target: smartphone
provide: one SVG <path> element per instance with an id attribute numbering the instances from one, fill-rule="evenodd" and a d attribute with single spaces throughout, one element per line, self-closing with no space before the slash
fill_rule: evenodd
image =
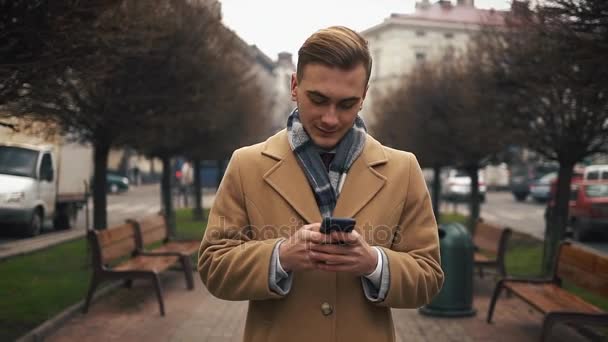
<path id="1" fill-rule="evenodd" d="M 329 217 L 325 217 L 322 222 L 320 229 L 320 233 L 321 232 L 325 234 L 329 234 L 333 231 L 337 231 L 349 233 L 354 229 L 357 220 L 350 218 Z"/>

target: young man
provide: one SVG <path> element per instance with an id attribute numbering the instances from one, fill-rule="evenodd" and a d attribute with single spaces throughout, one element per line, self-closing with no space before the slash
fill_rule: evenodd
<path id="1" fill-rule="evenodd" d="M 412 154 L 385 147 L 366 133 L 365 125 L 358 114 L 366 95 L 372 62 L 366 40 L 346 27 L 331 27 L 314 33 L 300 48 L 296 75 L 292 76 L 291 95 L 297 106 L 288 119 L 287 128 L 264 142 L 235 151 L 217 193 L 199 255 L 198 269 L 202 280 L 213 295 L 226 300 L 249 300 L 244 341 L 395 341 L 390 308 L 417 308 L 429 302 L 442 286 L 443 274 L 440 265 L 437 227 L 420 167 Z M 355 218 L 357 227 L 350 233 L 333 232 L 329 235 L 320 232 L 322 216 Z"/>

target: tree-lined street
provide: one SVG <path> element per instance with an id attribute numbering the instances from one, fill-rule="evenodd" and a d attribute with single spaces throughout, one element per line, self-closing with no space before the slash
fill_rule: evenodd
<path id="1" fill-rule="evenodd" d="M 484 220 L 501 225 L 511 227 L 514 231 L 530 235 L 538 239 L 543 240 L 545 233 L 545 222 L 544 217 L 546 204 L 536 202 L 530 199 L 524 202 L 515 201 L 511 192 L 506 191 L 504 192 L 488 192 L 486 196 L 486 201 L 482 205 L 482 212 L 481 216 Z M 446 213 L 453 212 L 455 208 L 457 213 L 468 215 L 467 203 L 459 203 L 455 205 L 451 202 L 443 202 L 442 203 L 442 212 Z M 608 254 L 608 232 L 603 238 L 592 242 L 585 242 L 585 244 L 602 251 Z"/>
<path id="2" fill-rule="evenodd" d="M 123 223 L 127 219 L 137 219 L 145 216 L 158 214 L 161 209 L 159 192 L 160 192 L 158 183 L 131 188 L 127 193 L 112 195 L 108 195 L 108 221 L 110 226 L 114 226 Z M 84 235 L 86 231 L 86 215 L 84 210 L 79 212 L 75 227 L 66 231 L 56 231 L 47 225 L 44 231 L 40 236 L 28 238 L 19 237 L 12 234 L 5 234 L 0 235 L 0 259 L 24 252 L 30 252 L 36 250 L 68 240 L 76 238 Z M 213 192 L 205 189 L 203 199 L 203 205 L 206 209 L 209 207 L 213 198 Z M 92 201 L 90 201 L 89 210 L 89 221 L 92 216 Z M 180 208 L 181 204 L 176 200 L 175 206 Z"/>

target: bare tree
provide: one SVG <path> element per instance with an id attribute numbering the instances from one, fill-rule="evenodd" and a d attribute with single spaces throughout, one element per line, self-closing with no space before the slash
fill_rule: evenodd
<path id="1" fill-rule="evenodd" d="M 98 16 L 107 8 L 114 6 L 118 0 L 103 1 L 95 0 L 0 0 L 0 106 L 16 98 L 23 85 L 28 83 L 33 79 L 39 79 L 47 77 L 53 77 L 58 73 L 62 73 L 67 66 L 79 63 L 88 55 L 95 42 L 92 38 L 96 31 L 94 24 Z M 13 114 L 5 112 L 0 114 L 0 118 L 4 118 Z"/>
<path id="2" fill-rule="evenodd" d="M 197 57 L 187 56 L 194 50 L 206 47 L 204 37 L 182 34 L 198 25 L 205 25 L 211 17 L 204 7 L 197 7 L 184 0 L 173 0 L 160 3 L 123 1 L 105 9 L 95 17 L 95 32 L 88 41 L 88 54 L 83 54 L 83 60 L 69 66 L 53 78 L 33 79 L 18 102 L 12 106 L 13 112 L 49 115 L 61 124 L 65 132 L 93 144 L 95 165 L 93 190 L 94 206 L 94 228 L 99 229 L 106 228 L 106 179 L 108 154 L 111 147 L 123 145 L 138 139 L 142 128 L 149 122 L 165 120 L 170 116 L 196 104 L 192 101 L 188 101 L 180 94 L 185 93 L 191 94 L 197 88 L 209 86 L 191 77 L 186 79 L 183 71 L 178 79 L 174 73 L 180 66 L 178 58 L 193 60 Z"/>
<path id="3" fill-rule="evenodd" d="M 499 123 L 497 117 L 501 114 L 494 102 L 495 93 L 487 89 L 491 69 L 485 63 L 481 53 L 475 46 L 471 46 L 467 53 L 458 58 L 447 55 L 444 59 L 431 64 L 417 66 L 410 75 L 403 78 L 401 85 L 387 95 L 382 102 L 383 117 L 376 129 L 391 145 L 417 153 L 423 166 L 430 166 L 435 169 L 434 196 L 435 213 L 438 217 L 440 191 L 439 170 L 442 166 L 454 165 L 467 171 L 471 179 L 471 187 L 469 204 L 471 230 L 479 217 L 480 201 L 478 171 L 491 156 L 504 150 L 506 141 L 510 136 Z"/>
<path id="4" fill-rule="evenodd" d="M 531 9 L 526 2 L 516 2 L 505 30 L 484 35 L 481 39 L 489 60 L 495 68 L 496 88 L 502 88 L 504 96 L 498 99 L 501 106 L 508 115 L 503 116 L 505 124 L 520 132 L 521 136 L 525 136 L 527 146 L 549 159 L 558 161 L 560 165 L 555 208 L 549 213 L 546 227 L 543 266 L 545 273 L 551 269 L 559 241 L 564 237 L 568 223 L 568 201 L 573 170 L 576 163 L 595 153 L 608 151 L 608 97 L 607 91 L 608 67 L 604 61 L 608 51 L 608 3 L 600 0 L 553 0 Z"/>

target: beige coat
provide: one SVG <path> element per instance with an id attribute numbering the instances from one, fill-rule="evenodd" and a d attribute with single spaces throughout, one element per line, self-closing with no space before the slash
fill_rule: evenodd
<path id="1" fill-rule="evenodd" d="M 385 300 L 379 303 L 369 302 L 364 295 L 360 278 L 349 274 L 319 271 L 295 272 L 291 292 L 282 297 L 269 289 L 270 254 L 279 238 L 288 236 L 304 224 L 320 222 L 321 217 L 310 186 L 289 145 L 286 132 L 283 130 L 265 142 L 235 151 L 216 196 L 199 254 L 198 268 L 202 280 L 212 294 L 225 300 L 249 300 L 244 337 L 245 341 L 313 341 L 395 341 L 394 330 L 390 308 L 416 308 L 428 303 L 439 290 L 443 281 L 439 252 L 437 227 L 432 210 L 430 199 L 420 167 L 412 154 L 385 147 L 368 135 L 363 152 L 350 169 L 333 215 L 357 219 L 356 229 L 372 245 L 380 246 L 387 255 L 390 274 L 390 286 Z"/>

